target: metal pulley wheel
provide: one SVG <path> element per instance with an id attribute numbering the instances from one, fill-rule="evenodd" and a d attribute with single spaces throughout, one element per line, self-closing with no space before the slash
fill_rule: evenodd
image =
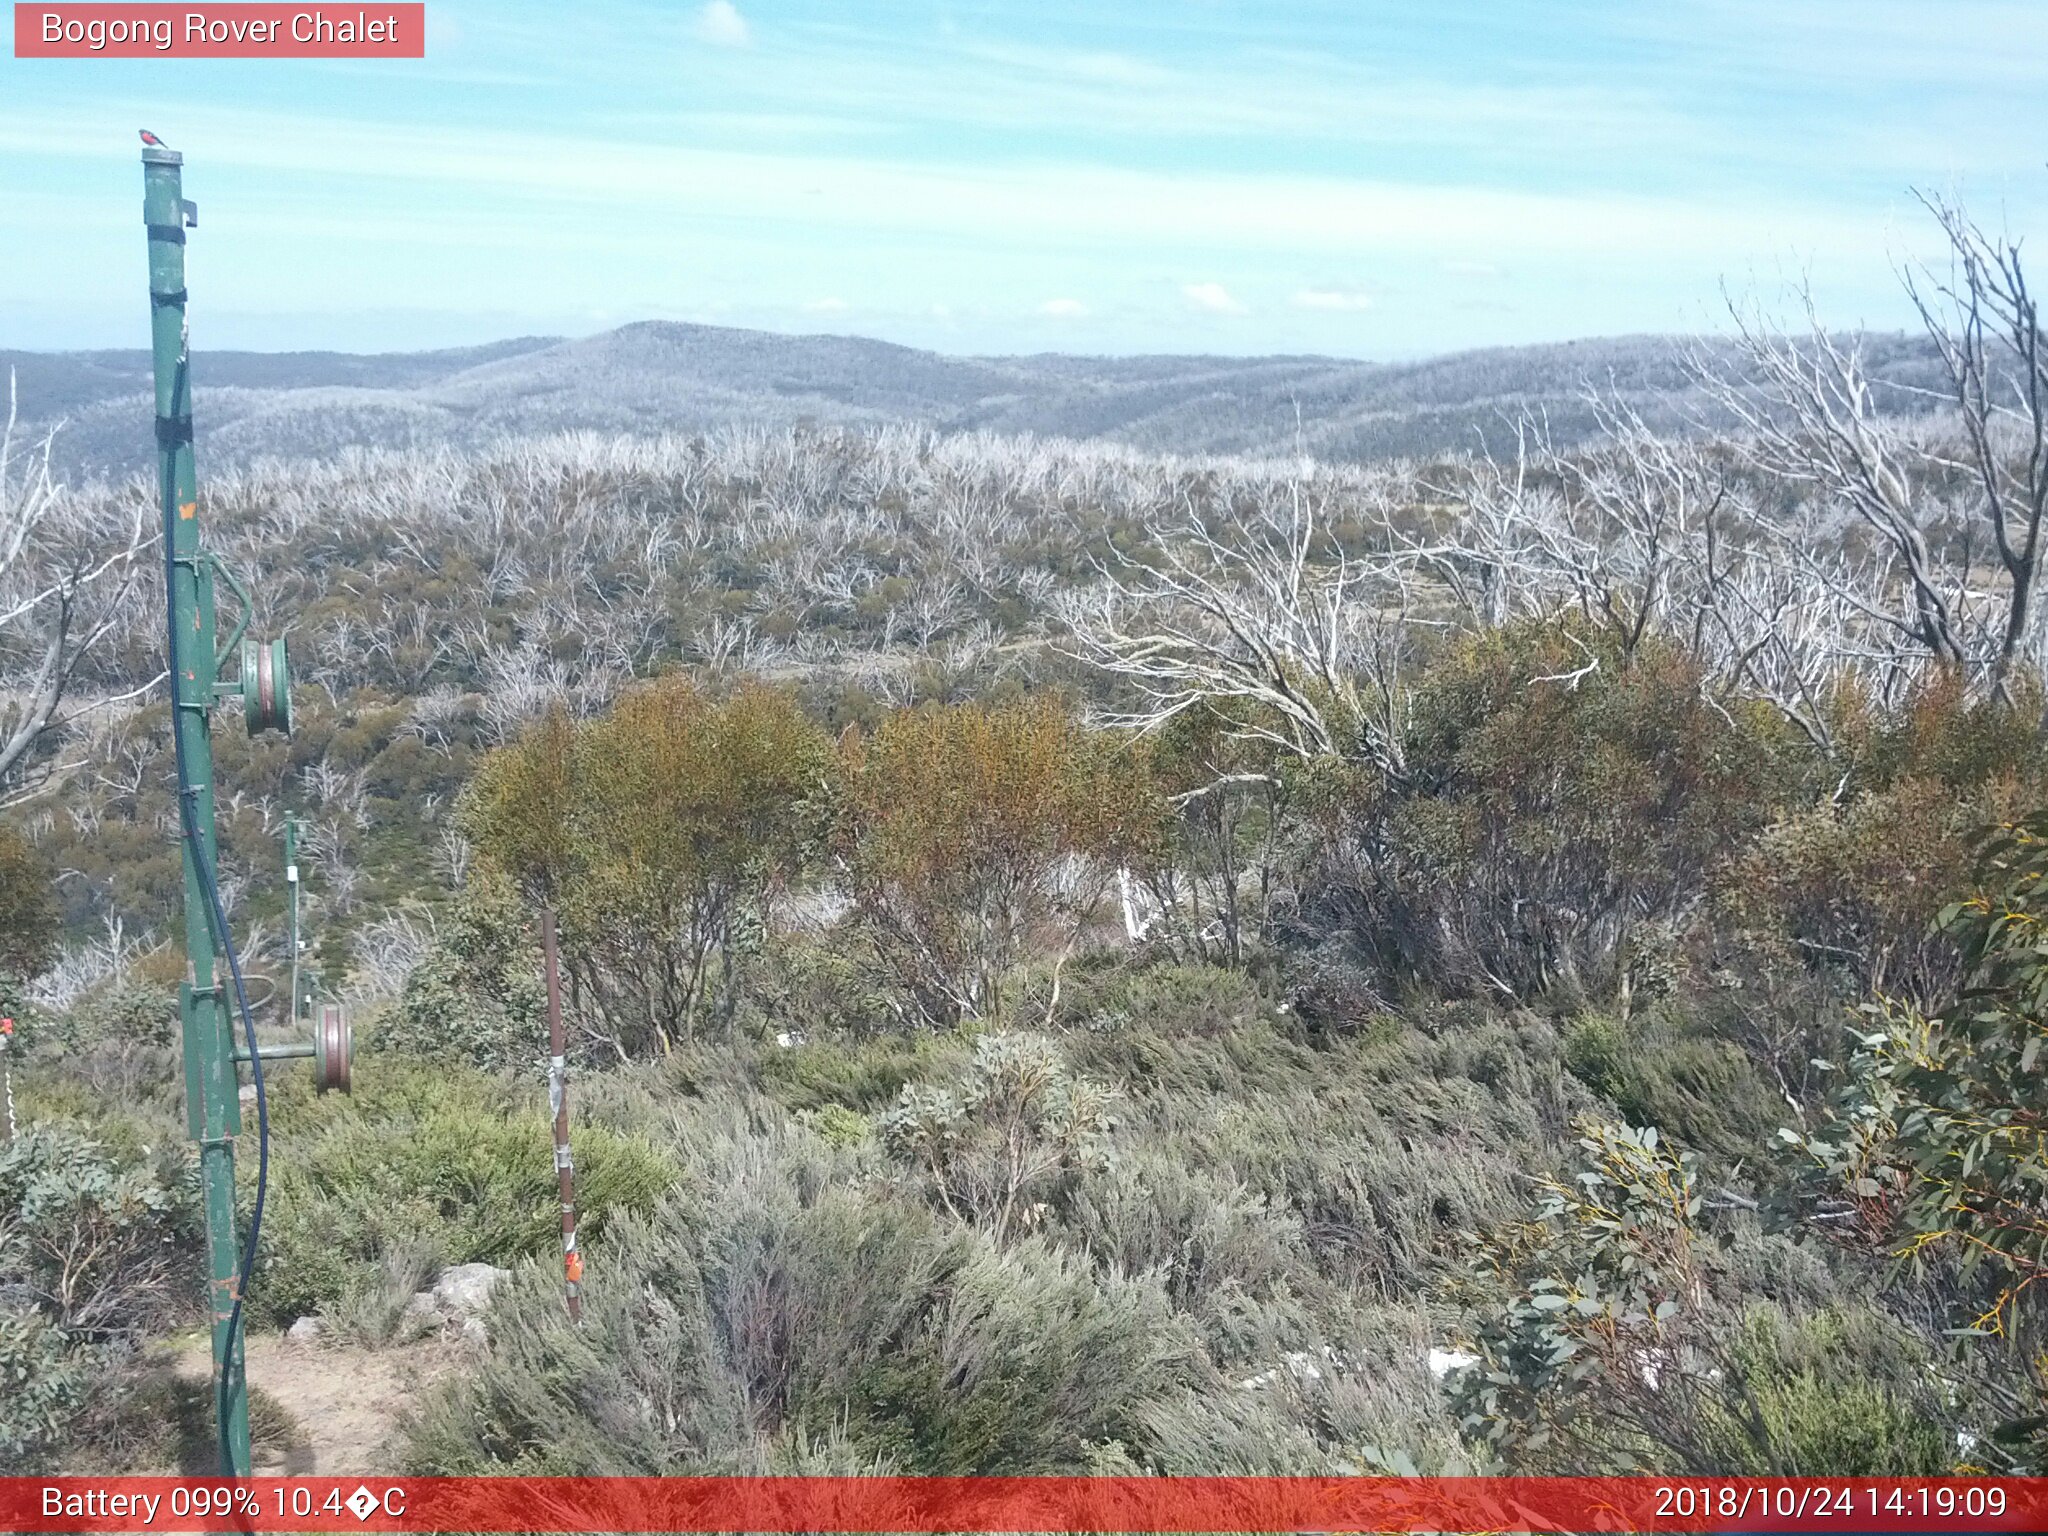
<path id="1" fill-rule="evenodd" d="M 317 1090 L 321 1093 L 337 1091 L 345 1094 L 351 1092 L 352 1032 L 343 1004 L 325 1003 L 320 1006 L 316 1023 L 314 1060 Z"/>
<path id="2" fill-rule="evenodd" d="M 252 736 L 272 728 L 288 736 L 291 732 L 290 678 L 285 640 L 280 637 L 268 642 L 244 639 L 241 649 L 241 683 L 247 729 Z"/>

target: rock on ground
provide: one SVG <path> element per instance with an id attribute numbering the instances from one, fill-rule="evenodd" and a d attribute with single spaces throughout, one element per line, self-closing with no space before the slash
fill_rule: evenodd
<path id="1" fill-rule="evenodd" d="M 431 1293 L 436 1303 L 444 1310 L 463 1320 L 475 1317 L 484 1312 L 494 1287 L 510 1276 L 510 1271 L 485 1263 L 472 1263 L 452 1267 L 444 1271 L 436 1282 Z"/>

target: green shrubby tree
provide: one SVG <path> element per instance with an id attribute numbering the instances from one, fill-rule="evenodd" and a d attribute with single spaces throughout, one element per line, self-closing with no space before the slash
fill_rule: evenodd
<path id="1" fill-rule="evenodd" d="M 55 895 L 53 870 L 32 844 L 13 828 L 0 822 L 0 971 L 25 979 L 39 975 L 55 957 L 62 930 L 62 911 Z"/>
<path id="2" fill-rule="evenodd" d="M 867 935 L 926 1020 L 945 1023 L 999 1009 L 1002 977 L 1035 946 L 1060 953 L 1071 949 L 1101 906 L 1118 868 L 1154 843 L 1159 806 L 1116 739 L 1087 730 L 1050 699 L 999 705 L 970 704 L 898 711 L 869 734 L 851 730 L 841 744 L 843 797 L 834 853 Z"/>
<path id="3" fill-rule="evenodd" d="M 2048 1317 L 2041 1304 L 2048 1278 L 2048 1112 L 2041 1098 L 2042 1071 L 2048 1060 L 2048 817 L 1997 826 L 1976 845 L 1975 892 L 1941 911 L 1938 925 L 1961 953 L 1962 985 L 1937 1013 L 1906 1000 L 1881 997 L 1866 1006 L 1834 1093 L 1811 1125 L 1779 1133 L 1801 1161 L 1808 1192 L 1821 1200 L 1808 1219 L 1847 1245 L 1894 1255 L 1912 1275 L 1937 1281 L 1952 1307 L 1958 1336 L 1993 1355 L 2004 1419 L 1995 1441 L 2025 1469 L 2038 1469 L 2048 1458 Z"/>
<path id="4" fill-rule="evenodd" d="M 1729 858 L 1715 876 L 1714 927 L 1722 954 L 1749 975 L 1766 980 L 1771 970 L 1817 973 L 1853 996 L 1879 992 L 1932 1005 L 1952 992 L 1959 979 L 1956 939 L 1933 921 L 1940 909 L 1969 890 L 1974 836 L 1984 824 L 2022 818 L 2044 803 L 2048 782 L 2042 771 L 2035 725 L 2043 713 L 2037 683 L 2022 673 L 2007 679 L 2013 702 L 1972 693 L 1961 670 L 1948 668 L 1922 676 L 1899 705 L 1885 709 L 1859 688 L 1844 686 L 1831 703 L 1831 733 L 1846 762 L 1827 793 L 1795 807 Z M 1785 1065 L 1788 1078 L 1817 1053 L 1809 1039 L 1803 1055 Z"/>
<path id="5" fill-rule="evenodd" d="M 62 930 L 62 912 L 55 893 L 52 869 L 31 844 L 13 828 L 0 823 L 0 976 L 12 976 L 18 981 L 32 980 L 54 960 Z"/>
<path id="6" fill-rule="evenodd" d="M 463 826 L 486 860 L 512 877 L 531 902 L 551 902 L 560 910 L 565 962 L 580 1023 L 622 1059 L 666 1051 L 699 1028 L 710 1011 L 730 1022 L 741 957 L 759 945 L 766 906 L 814 857 L 829 808 L 829 745 L 787 693 L 752 683 L 718 699 L 676 675 L 627 694 L 606 717 L 577 723 L 555 714 L 483 762 L 463 804 Z"/>
<path id="7" fill-rule="evenodd" d="M 1148 771 L 1171 814 L 1166 834 L 1158 838 L 1137 874 L 1158 912 L 1158 931 L 1145 937 L 1179 956 L 1231 966 L 1244 965 L 1249 952 L 1268 937 L 1279 901 L 1287 890 L 1295 821 L 1292 815 L 1300 762 L 1268 741 L 1240 730 L 1220 708 L 1213 706 L 1176 713 L 1145 738 L 1142 759 L 1134 757 L 1133 772 Z"/>
<path id="8" fill-rule="evenodd" d="M 1648 636 L 1622 656 L 1610 634 L 1540 621 L 1458 639 L 1417 681 L 1411 704 L 1403 775 L 1333 778 L 1316 798 L 1331 853 L 1310 896 L 1311 909 L 1335 918 L 1392 973 L 1449 988 L 1506 995 L 1620 996 L 1661 981 L 1682 929 L 1698 912 L 1710 868 L 1768 820 L 1799 750 L 1790 730 L 1762 706 L 1737 712 L 1704 698 L 1699 664 L 1673 644 Z"/>

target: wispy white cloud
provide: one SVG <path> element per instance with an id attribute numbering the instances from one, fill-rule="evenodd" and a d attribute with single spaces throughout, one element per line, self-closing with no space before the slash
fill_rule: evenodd
<path id="1" fill-rule="evenodd" d="M 696 36 L 703 42 L 720 47 L 746 47 L 751 41 L 751 27 L 731 0 L 709 0 L 697 13 L 694 28 Z"/>
<path id="2" fill-rule="evenodd" d="M 1057 297 L 1047 299 L 1038 306 L 1038 313 L 1045 316 L 1057 318 L 1078 318 L 1087 315 L 1087 307 L 1079 300 L 1069 297 Z"/>
<path id="3" fill-rule="evenodd" d="M 1564 255 L 1614 264 L 1673 257 L 1722 266 L 1776 251 L 1864 260 L 1896 232 L 1888 208 L 1865 211 L 1754 195 L 1724 201 L 1698 196 L 1515 190 L 1452 183 L 1418 184 L 1331 175 L 1158 171 L 1085 164 L 949 165 L 873 157 L 727 149 L 592 135 L 532 133 L 510 155 L 497 132 L 388 120 L 294 117 L 287 133 L 271 113 L 208 106 L 187 112 L 187 139 L 203 136 L 210 164 L 304 176 L 318 172 L 326 144 L 348 143 L 353 176 L 405 204 L 422 228 L 447 221 L 415 187 L 436 185 L 473 202 L 488 189 L 511 190 L 567 208 L 603 206 L 611 229 L 627 231 L 636 219 L 687 207 L 695 217 L 764 221 L 764 233 L 798 221 L 810 229 L 885 231 L 898 238 L 929 234 L 1011 241 L 1147 243 L 1156 251 L 1257 251 L 1292 257 L 1308 253 L 1399 252 L 1446 260 L 1483 260 L 1475 252 Z M 28 120 L 0 118 L 0 149 L 39 157 L 103 157 L 106 135 L 98 115 L 58 110 Z M 1214 282 L 1186 284 L 1183 297 L 1202 306 L 1228 291 Z"/>
<path id="4" fill-rule="evenodd" d="M 917 121 L 1063 131 L 1085 122 L 1094 133 L 1153 136 L 1181 143 L 1277 137 L 1360 147 L 1405 145 L 1443 151 L 1516 149 L 1537 153 L 1628 149 L 1648 137 L 1659 143 L 1698 142 L 1707 125 L 1667 106 L 1649 86 L 1545 80 L 1491 81 L 1450 72 L 1402 73 L 1386 65 L 1270 50 L 1172 66 L 1129 55 L 980 40 L 877 48 L 850 32 L 824 46 L 796 44 L 788 74 L 762 88 L 799 92 L 813 108 L 851 109 L 885 99 L 892 115 Z"/>
<path id="5" fill-rule="evenodd" d="M 843 298 L 828 296 L 805 302 L 802 307 L 808 312 L 819 313 L 838 313 L 846 311 L 849 306 Z"/>
<path id="6" fill-rule="evenodd" d="M 1364 291 L 1327 289 L 1303 289 L 1294 293 L 1293 302 L 1299 308 L 1332 311 L 1361 311 L 1371 308 L 1374 302 L 1373 297 Z"/>
<path id="7" fill-rule="evenodd" d="M 1204 312 L 1220 314 L 1246 313 L 1246 306 L 1230 294 L 1222 284 L 1215 282 L 1197 282 L 1182 285 L 1181 293 L 1191 306 Z"/>

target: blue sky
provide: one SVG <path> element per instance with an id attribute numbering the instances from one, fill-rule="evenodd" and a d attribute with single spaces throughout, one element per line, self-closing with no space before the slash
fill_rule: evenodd
<path id="1" fill-rule="evenodd" d="M 1770 297 L 1804 272 L 1835 324 L 1905 324 L 1894 264 L 1935 253 L 1911 187 L 1960 192 L 1982 220 L 2022 233 L 2048 227 L 2048 5 L 2026 0 L 1343 0 L 1097 0 L 978 5 L 887 0 L 718 0 L 677 4 L 431 0 L 425 61 L 0 61 L 0 347 L 136 346 L 146 330 L 135 128 L 149 126 L 187 154 L 187 188 L 205 215 L 191 249 L 195 341 L 218 347 L 392 349 L 596 330 L 643 317 L 864 334 L 953 351 L 1311 351 L 1389 359 L 1491 344 L 1711 325 L 1722 285 Z"/>

